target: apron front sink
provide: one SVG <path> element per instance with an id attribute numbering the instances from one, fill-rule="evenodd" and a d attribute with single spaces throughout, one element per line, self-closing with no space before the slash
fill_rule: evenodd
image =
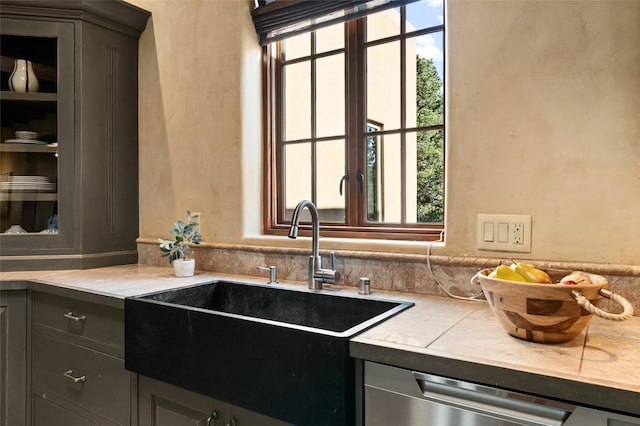
<path id="1" fill-rule="evenodd" d="M 295 424 L 316 425 L 353 425 L 355 420 L 355 360 L 349 356 L 349 339 L 359 333 L 410 307 L 414 303 L 368 297 L 349 297 L 326 291 L 322 292 L 228 281 L 217 281 L 209 283 L 169 290 L 125 299 L 125 366 L 128 370 L 215 398 Z"/>

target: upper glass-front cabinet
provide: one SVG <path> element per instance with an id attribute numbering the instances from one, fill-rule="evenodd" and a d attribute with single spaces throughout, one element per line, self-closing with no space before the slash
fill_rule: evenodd
<path id="1" fill-rule="evenodd" d="M 1 53 L 0 100 L 1 129 L 0 140 L 0 270 L 87 268 L 137 262 L 136 238 L 138 233 L 138 118 L 137 111 L 138 75 L 137 70 L 138 40 L 149 16 L 148 12 L 120 0 L 85 0 L 81 2 L 57 0 L 1 0 L 0 17 L 0 47 Z"/>
<path id="2" fill-rule="evenodd" d="M 72 203 L 68 201 L 73 197 L 74 161 L 74 28 L 72 23 L 2 18 L 0 50 L 1 54 L 0 97 L 1 106 L 0 165 L 0 226 L 2 254 L 23 248 L 37 247 L 42 250 L 71 247 L 74 236 Z"/>
<path id="3" fill-rule="evenodd" d="M 0 163 L 0 231 L 6 234 L 35 233 L 58 234 L 58 179 L 59 171 L 58 104 L 57 100 L 58 86 L 58 38 L 7 34 L 2 36 L 1 50 L 2 64 L 1 89 L 2 89 Z"/>

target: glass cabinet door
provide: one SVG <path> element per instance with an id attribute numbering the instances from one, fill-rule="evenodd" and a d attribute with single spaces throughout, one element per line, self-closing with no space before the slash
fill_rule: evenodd
<path id="1" fill-rule="evenodd" d="M 19 236 L 36 234 L 49 239 L 48 244 L 37 244 L 44 249 L 48 246 L 60 246 L 60 218 L 66 213 L 60 202 L 64 197 L 63 184 L 74 183 L 64 176 L 64 169 L 72 180 L 73 172 L 73 29 L 70 25 L 15 19 L 3 19 L 0 47 L 1 55 L 0 95 L 1 109 L 0 160 L 0 232 L 3 238 L 3 250 L 24 245 Z"/>

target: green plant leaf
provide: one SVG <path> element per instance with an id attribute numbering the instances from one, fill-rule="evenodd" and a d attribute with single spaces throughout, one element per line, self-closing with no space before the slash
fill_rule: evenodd
<path id="1" fill-rule="evenodd" d="M 175 240 L 164 240 L 159 238 L 161 255 L 163 257 L 169 257 L 170 264 L 177 259 L 186 258 L 191 254 L 191 250 L 188 244 L 199 244 L 203 241 L 197 227 L 197 225 L 192 216 L 190 210 L 187 210 L 187 222 L 184 222 L 178 219 L 174 224 L 174 228 L 170 232 L 174 239 Z"/>

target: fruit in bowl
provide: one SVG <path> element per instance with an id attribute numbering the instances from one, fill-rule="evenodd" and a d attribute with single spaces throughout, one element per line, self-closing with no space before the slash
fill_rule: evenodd
<path id="1" fill-rule="evenodd" d="M 513 262 L 510 267 L 503 264 L 500 265 L 492 271 L 489 277 L 519 282 L 537 283 L 546 284 L 551 284 L 552 282 L 551 278 L 547 272 L 537 268 L 533 265 L 519 262 Z"/>
<path id="2" fill-rule="evenodd" d="M 589 285 L 593 284 L 589 274 L 579 271 L 575 271 L 558 279 L 557 273 L 555 276 L 555 282 L 547 272 L 534 266 L 535 265 L 519 262 L 514 262 L 509 266 L 502 264 L 492 270 L 488 277 L 501 279 L 510 281 L 526 283 L 551 284 L 568 285 Z"/>
<path id="3" fill-rule="evenodd" d="M 537 268 L 533 265 L 519 262 L 516 262 L 511 265 L 511 267 L 514 271 L 525 278 L 526 282 L 546 284 L 552 283 L 551 278 L 548 273 L 542 270 Z"/>
<path id="4" fill-rule="evenodd" d="M 492 271 L 489 277 L 494 278 L 502 279 L 511 281 L 526 282 L 525 278 L 509 267 L 507 265 L 501 264 Z"/>
<path id="5" fill-rule="evenodd" d="M 592 284 L 593 283 L 589 276 L 581 271 L 576 271 L 560 279 L 559 284 L 564 285 Z"/>
<path id="6" fill-rule="evenodd" d="M 543 343 L 552 342 L 565 342 L 581 334 L 593 315 L 609 320 L 621 321 L 633 317 L 633 306 L 621 296 L 606 289 L 608 285 L 606 278 L 592 273 L 576 271 L 547 270 L 542 274 L 534 270 L 534 276 L 545 282 L 529 282 L 521 275 L 516 272 L 517 266 L 500 265 L 496 268 L 488 268 L 477 272 L 471 280 L 472 284 L 480 285 L 487 301 L 494 314 L 502 326 L 510 335 L 525 340 Z M 622 313 L 605 312 L 591 303 L 603 297 L 607 298 L 623 307 Z M 550 277 L 548 283 L 545 274 Z"/>

